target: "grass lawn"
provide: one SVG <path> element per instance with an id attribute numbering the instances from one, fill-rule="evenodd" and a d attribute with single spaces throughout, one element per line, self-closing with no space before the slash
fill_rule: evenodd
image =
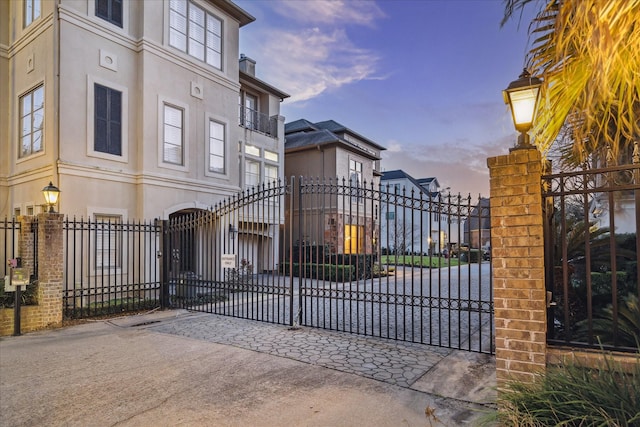
<path id="1" fill-rule="evenodd" d="M 449 266 L 456 266 L 460 264 L 467 264 L 465 263 L 460 263 L 458 258 L 430 257 L 430 256 L 388 255 L 381 255 L 381 265 L 401 265 L 422 267 L 429 268 L 437 268 Z"/>

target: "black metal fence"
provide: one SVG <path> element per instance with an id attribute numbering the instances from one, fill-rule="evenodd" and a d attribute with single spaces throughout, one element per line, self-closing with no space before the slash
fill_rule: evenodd
<path id="1" fill-rule="evenodd" d="M 290 182 L 250 189 L 207 211 L 185 213 L 168 220 L 164 253 L 171 255 L 169 297 L 173 306 L 288 325 L 301 325 L 488 353 L 493 352 L 493 310 L 489 240 L 489 206 L 486 200 L 473 201 L 459 196 L 427 193 L 418 188 L 412 190 L 343 180 L 292 178 Z"/>
<path id="2" fill-rule="evenodd" d="M 640 223 L 640 165 L 630 165 L 546 175 L 543 180 L 544 209 L 546 213 L 545 236 L 546 281 L 549 300 L 547 341 L 552 344 L 634 351 L 640 338 L 640 311 L 638 303 L 640 296 L 640 272 L 638 268 L 639 227 Z"/>
<path id="3" fill-rule="evenodd" d="M 9 272 L 9 267 L 6 261 L 11 258 L 16 258 L 18 255 L 18 241 L 21 227 L 20 222 L 13 218 L 10 219 L 6 218 L 0 221 L 0 261 L 2 261 L 2 267 L 0 267 L 1 276 L 0 279 L 4 280 L 4 278 Z"/>
<path id="4" fill-rule="evenodd" d="M 161 290 L 159 257 L 161 248 L 160 243 L 161 225 L 156 222 L 123 222 L 115 217 L 111 220 L 64 219 L 64 268 L 63 313 L 66 318 L 79 318 L 156 308 L 161 306 Z"/>
<path id="5" fill-rule="evenodd" d="M 15 218 L 9 219 L 6 218 L 0 222 L 0 260 L 2 263 L 0 270 L 0 308 L 4 307 L 13 306 L 14 300 L 14 293 L 5 293 L 4 289 L 5 283 L 5 278 L 10 272 L 7 260 L 18 256 L 18 241 L 20 233 L 21 225 Z"/>

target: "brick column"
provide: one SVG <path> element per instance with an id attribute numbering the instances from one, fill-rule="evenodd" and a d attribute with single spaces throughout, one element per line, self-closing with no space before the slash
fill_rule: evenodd
<path id="1" fill-rule="evenodd" d="M 44 213 L 38 215 L 38 271 L 39 293 L 38 298 L 40 309 L 42 327 L 59 327 L 62 323 L 62 295 L 64 262 L 63 241 L 63 215 L 54 213 Z"/>
<path id="2" fill-rule="evenodd" d="M 518 149 L 507 155 L 489 158 L 487 162 L 490 170 L 490 186 L 491 226 L 495 320 L 497 384 L 499 389 L 509 380 L 530 381 L 534 373 L 545 370 L 546 350 L 546 295 L 544 277 L 544 250 L 541 184 L 542 165 L 540 153 L 534 149 Z"/>
<path id="3" fill-rule="evenodd" d="M 33 224 L 35 221 L 35 216 L 20 216 L 17 218 L 20 223 L 20 233 L 18 241 L 18 253 L 22 262 L 22 268 L 26 268 L 30 276 L 37 272 L 34 271 L 35 266 L 34 265 L 35 255 L 34 250 L 35 236 L 32 230 Z"/>

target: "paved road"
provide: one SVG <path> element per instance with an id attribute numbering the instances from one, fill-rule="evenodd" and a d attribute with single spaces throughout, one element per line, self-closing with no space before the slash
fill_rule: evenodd
<path id="1" fill-rule="evenodd" d="M 45 331 L 0 339 L 0 424 L 4 426 L 282 426 L 451 426 L 472 424 L 491 408 L 495 397 L 495 362 L 491 356 L 328 331 L 268 324 L 233 318 L 175 310 L 89 323 L 52 331 Z"/>

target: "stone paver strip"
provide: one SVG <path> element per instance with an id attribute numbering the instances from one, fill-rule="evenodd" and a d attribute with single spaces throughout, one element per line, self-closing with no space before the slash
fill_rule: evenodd
<path id="1" fill-rule="evenodd" d="M 359 375 L 403 387 L 409 387 L 449 353 L 449 349 L 356 335 L 341 332 L 301 327 L 296 328 L 236 318 L 208 314 L 182 317 L 150 326 L 149 329 L 162 333 L 173 334 L 216 343 L 225 344 L 288 358 L 299 361 Z"/>

